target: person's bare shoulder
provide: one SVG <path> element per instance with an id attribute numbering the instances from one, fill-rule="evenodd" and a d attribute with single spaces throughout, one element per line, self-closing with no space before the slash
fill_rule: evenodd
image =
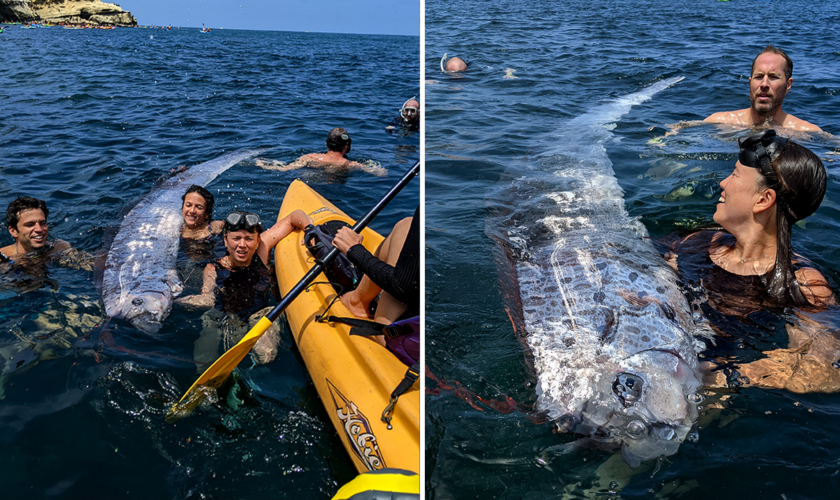
<path id="1" fill-rule="evenodd" d="M 821 272 L 814 268 L 806 267 L 800 269 L 795 272 L 796 278 L 805 297 L 813 306 L 824 306 L 836 304 L 833 292 L 829 284 Z"/>
<path id="2" fill-rule="evenodd" d="M 749 112 L 749 109 L 739 110 L 722 112 L 718 112 L 711 115 L 704 120 L 706 122 L 728 124 L 744 124 L 744 120 L 743 118 L 744 114 Z"/>
<path id="3" fill-rule="evenodd" d="M 821 128 L 804 120 L 798 118 L 792 115 L 788 114 L 783 124 L 784 127 L 792 129 L 799 131 L 810 132 L 820 132 L 823 130 Z"/>

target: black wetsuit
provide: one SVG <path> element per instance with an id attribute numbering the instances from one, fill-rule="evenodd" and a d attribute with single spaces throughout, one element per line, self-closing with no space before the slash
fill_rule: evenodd
<path id="1" fill-rule="evenodd" d="M 413 122 L 408 122 L 404 121 L 401 117 L 397 117 L 389 123 L 389 127 L 393 127 L 386 129 L 390 132 L 394 132 L 398 130 L 409 132 L 415 132 L 419 131 L 419 127 L 420 123 L 419 119 Z"/>
<path id="2" fill-rule="evenodd" d="M 212 262 L 216 270 L 216 286 L 217 290 L 215 307 L 221 311 L 238 315 L 242 319 L 246 319 L 254 313 L 270 305 L 272 291 L 271 272 L 255 254 L 249 266 L 231 271 L 223 266 L 218 260 Z"/>
<path id="3" fill-rule="evenodd" d="M 396 265 L 392 267 L 371 254 L 361 244 L 355 245 L 348 250 L 347 255 L 352 262 L 378 286 L 401 302 L 408 305 L 409 309 L 405 316 L 412 316 L 419 313 L 420 296 L 420 235 L 419 226 L 420 222 L 419 205 L 416 210 Z"/>

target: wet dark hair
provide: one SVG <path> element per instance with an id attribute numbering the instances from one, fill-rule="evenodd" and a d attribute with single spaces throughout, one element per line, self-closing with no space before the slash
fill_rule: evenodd
<path id="1" fill-rule="evenodd" d="M 206 215 L 207 219 L 210 220 L 212 219 L 212 214 L 215 201 L 213 194 L 203 187 L 198 185 L 191 185 L 182 197 L 182 209 L 185 202 L 186 195 L 191 193 L 195 193 L 201 196 L 205 199 Z"/>
<path id="2" fill-rule="evenodd" d="M 754 70 L 755 65 L 757 58 L 766 53 L 771 53 L 776 54 L 781 56 L 785 59 L 786 63 L 785 73 L 786 79 L 790 79 L 792 77 L 793 63 L 791 59 L 780 49 L 776 48 L 773 44 L 769 44 L 755 57 L 752 63 L 750 75 L 751 77 Z"/>
<path id="3" fill-rule="evenodd" d="M 347 152 L 350 152 L 352 140 L 346 130 L 342 128 L 334 128 L 329 133 L 326 143 L 329 151 L 341 151 L 346 144 L 348 148 Z"/>
<path id="4" fill-rule="evenodd" d="M 22 196 L 12 201 L 7 208 L 6 217 L 6 223 L 8 228 L 17 230 L 17 223 L 19 222 L 21 212 L 33 209 L 41 209 L 46 217 L 50 216 L 45 202 L 28 196 Z"/>
<path id="5" fill-rule="evenodd" d="M 775 157 L 771 158 L 772 171 L 760 172 L 758 181 L 760 189 L 770 188 L 776 192 L 777 241 L 776 259 L 773 275 L 767 285 L 767 293 L 782 305 L 810 306 L 810 302 L 805 298 L 796 280 L 791 260 L 791 229 L 793 224 L 813 214 L 818 208 L 825 195 L 827 184 L 827 175 L 823 164 L 819 157 L 808 149 L 792 141 L 788 140 Z"/>

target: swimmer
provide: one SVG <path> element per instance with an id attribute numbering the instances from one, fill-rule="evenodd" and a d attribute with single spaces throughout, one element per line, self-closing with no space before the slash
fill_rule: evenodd
<path id="1" fill-rule="evenodd" d="M 732 174 L 720 183 L 722 193 L 713 218 L 725 231 L 701 231 L 684 238 L 664 257 L 681 273 L 689 273 L 685 281 L 702 284 L 708 305 L 716 311 L 713 315 L 734 316 L 741 322 L 754 313 L 772 308 L 790 308 L 810 312 L 820 311 L 836 304 L 833 292 L 825 277 L 804 258 L 791 252 L 791 226 L 816 212 L 825 194 L 827 181 L 825 168 L 819 158 L 808 149 L 790 140 L 777 136 L 774 129 L 739 140 L 740 153 Z M 790 338 L 789 348 L 766 351 L 768 357 L 736 366 L 739 377 L 744 376 L 748 386 L 783 388 L 796 392 L 840 392 L 840 371 L 830 366 L 840 353 L 840 341 L 815 322 L 797 312 L 801 322 L 787 325 Z M 719 370 L 707 373 L 707 383 L 713 386 L 725 386 L 732 379 Z"/>
<path id="2" fill-rule="evenodd" d="M 398 129 L 405 129 L 411 131 L 415 131 L 419 130 L 420 120 L 420 106 L 419 101 L 416 100 L 416 97 L 412 97 L 403 104 L 400 110 L 400 116 L 392 121 L 386 128 L 386 130 L 390 131 Z"/>
<path id="3" fill-rule="evenodd" d="M 753 60 L 749 84 L 751 108 L 732 111 L 714 113 L 704 120 L 686 121 L 668 125 L 669 131 L 661 137 L 656 137 L 648 141 L 649 145 L 664 146 L 663 138 L 676 134 L 682 129 L 711 123 L 736 127 L 761 129 L 772 128 L 786 128 L 790 131 L 811 132 L 823 132 L 819 127 L 782 111 L 782 104 L 793 83 L 792 74 L 793 63 L 786 53 L 770 44 Z"/>
<path id="4" fill-rule="evenodd" d="M 387 175 L 387 170 L 379 166 L 372 167 L 364 164 L 349 160 L 344 156 L 351 151 L 352 139 L 344 128 L 334 128 L 329 132 L 326 142 L 328 153 L 314 153 L 305 155 L 288 164 L 273 164 L 260 160 L 255 161 L 256 165 L 269 170 L 289 171 L 304 167 L 323 168 L 360 169 L 378 176 Z"/>
<path id="5" fill-rule="evenodd" d="M 453 57 L 448 60 L 446 52 L 441 59 L 440 63 L 441 71 L 445 73 L 451 73 L 462 72 L 467 70 L 467 65 L 464 60 L 458 57 Z"/>
<path id="6" fill-rule="evenodd" d="M 17 263 L 26 265 L 37 262 L 46 262 L 46 258 L 59 257 L 59 264 L 67 267 L 91 271 L 93 267 L 92 257 L 85 253 L 74 250 L 68 242 L 62 240 L 48 241 L 49 231 L 47 220 L 49 212 L 45 202 L 25 195 L 16 199 L 9 204 L 6 214 L 6 220 L 8 231 L 14 239 L 14 243 L 0 249 L 0 263 L 5 262 L 11 264 Z"/>
<path id="7" fill-rule="evenodd" d="M 224 221 L 212 221 L 212 214 L 215 201 L 213 195 L 206 189 L 197 185 L 191 185 L 182 198 L 182 214 L 184 222 L 181 233 L 182 238 L 188 240 L 205 240 L 221 232 L 224 226 Z"/>
<path id="8" fill-rule="evenodd" d="M 791 60 L 782 50 L 770 44 L 753 60 L 749 82 L 751 107 L 746 109 L 715 113 L 706 118 L 705 122 L 733 125 L 747 127 L 770 128 L 777 126 L 806 132 L 821 131 L 817 126 L 786 113 L 782 109 L 784 98 L 791 88 L 793 80 L 792 75 L 793 64 Z"/>
<path id="9" fill-rule="evenodd" d="M 314 222 L 303 211 L 297 210 L 284 218 L 277 221 L 270 229 L 263 231 L 260 217 L 256 214 L 240 211 L 229 213 L 223 224 L 223 238 L 226 249 L 226 255 L 207 265 L 204 271 L 204 280 L 201 294 L 183 297 L 176 300 L 180 304 L 198 307 L 211 307 L 216 305 L 225 312 L 239 314 L 249 314 L 257 310 L 264 299 L 256 296 L 253 287 L 269 276 L 270 253 L 277 243 L 296 229 L 301 229 Z M 225 284 L 232 273 L 241 277 L 233 281 L 236 285 L 235 290 Z M 224 279 L 220 282 L 220 273 L 224 273 Z"/>
<path id="10" fill-rule="evenodd" d="M 270 253 L 277 243 L 296 229 L 302 229 L 314 221 L 303 212 L 296 210 L 273 225 L 270 229 L 263 231 L 260 218 L 257 214 L 241 211 L 229 213 L 223 224 L 223 237 L 226 249 L 226 255 L 210 263 L 205 267 L 201 293 L 180 298 L 174 302 L 190 307 L 203 308 L 214 308 L 201 319 L 205 326 L 195 344 L 195 357 L 198 372 L 203 372 L 218 356 L 219 340 L 224 336 L 226 350 L 236 344 L 254 324 L 269 311 L 272 292 L 272 272 L 270 268 Z M 262 336 L 252 350 L 258 364 L 264 364 L 273 360 L 276 355 L 279 342 L 279 321 Z"/>

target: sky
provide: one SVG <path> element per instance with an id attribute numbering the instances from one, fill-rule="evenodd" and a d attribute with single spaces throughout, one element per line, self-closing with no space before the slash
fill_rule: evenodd
<path id="1" fill-rule="evenodd" d="M 111 3 L 116 3 L 133 14 L 139 25 L 168 25 L 185 27 L 239 29 L 279 31 L 299 31 L 366 34 L 381 34 L 419 36 L 420 28 L 420 0 L 176 0 L 102 0 Z"/>

